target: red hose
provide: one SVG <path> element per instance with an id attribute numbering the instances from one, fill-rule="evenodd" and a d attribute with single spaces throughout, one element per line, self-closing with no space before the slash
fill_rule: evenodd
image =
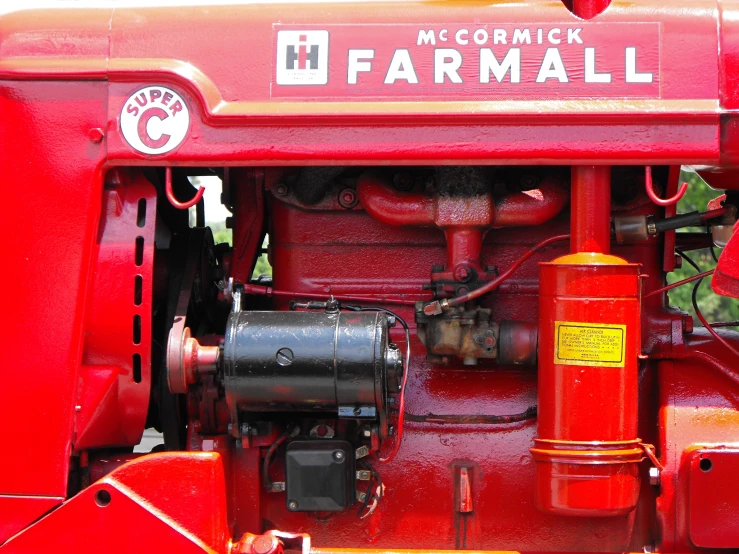
<path id="1" fill-rule="evenodd" d="M 423 301 L 424 299 L 417 300 L 393 297 L 373 296 L 335 295 L 324 293 L 314 293 L 291 291 L 276 290 L 271 287 L 249 284 L 244 284 L 244 293 L 272 297 L 288 297 L 312 299 L 328 300 L 331 295 L 337 300 L 347 302 L 354 302 L 380 304 L 414 306 L 417 301 Z"/>
<path id="2" fill-rule="evenodd" d="M 715 270 L 712 269 L 708 271 L 700 273 L 670 284 L 660 288 L 652 291 L 642 296 L 646 298 L 670 290 L 688 283 L 708 276 L 713 274 Z"/>
<path id="3" fill-rule="evenodd" d="M 645 188 L 648 196 L 652 202 L 659 206 L 666 207 L 678 203 L 680 199 L 684 196 L 688 188 L 688 183 L 684 181 L 681 185 L 679 190 L 673 197 L 665 199 L 659 198 L 654 191 L 653 187 L 651 166 L 645 166 Z"/>
<path id="4" fill-rule="evenodd" d="M 554 236 L 544 240 L 532 247 L 525 253 L 504 272 L 495 279 L 480 287 L 464 295 L 446 301 L 446 305 L 450 307 L 460 305 L 484 295 L 492 291 L 511 276 L 515 270 L 519 267 L 534 254 L 541 249 L 553 243 L 569 240 L 570 234 Z M 425 313 L 430 313 L 424 308 Z M 436 303 L 432 303 L 426 307 L 430 306 Z"/>
<path id="5" fill-rule="evenodd" d="M 199 187 L 194 197 L 190 200 L 185 202 L 181 202 L 176 199 L 174 195 L 172 183 L 172 167 L 165 167 L 165 195 L 172 206 L 178 209 L 185 210 L 197 205 L 204 195 L 205 190 L 203 187 Z"/>

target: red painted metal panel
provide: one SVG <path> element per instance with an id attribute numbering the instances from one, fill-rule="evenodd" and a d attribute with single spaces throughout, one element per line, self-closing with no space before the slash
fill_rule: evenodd
<path id="1" fill-rule="evenodd" d="M 0 456 L 0 493 L 49 496 L 65 496 L 71 446 L 73 412 L 82 345 L 83 310 L 102 195 L 102 165 L 105 153 L 103 144 L 91 142 L 87 135 L 91 129 L 105 127 L 105 83 L 55 83 L 52 88 L 46 83 L 27 83 L 0 83 L 0 178 L 5 185 L 2 224 L 8 238 L 0 282 L 7 293 L 3 302 L 4 312 L 13 315 L 2 319 L 0 332 L 13 348 L 5 349 L 0 358 L 4 382 L 0 392 L 0 419 L 22 423 L 8 426 L 4 439 L 18 452 L 26 452 L 24 456 Z"/>
<path id="2" fill-rule="evenodd" d="M 118 9 L 114 12 L 67 11 L 63 17 L 11 15 L 3 17 L 7 47 L 0 63 L 0 76 L 7 78 L 107 78 L 112 84 L 109 108 L 109 159 L 141 163 L 146 158 L 135 153 L 119 135 L 117 119 L 125 99 L 147 82 L 163 82 L 178 89 L 205 125 L 194 121 L 190 137 L 171 158 L 201 163 L 230 162 L 257 164 L 342 162 L 346 163 L 472 160 L 505 163 L 577 163 L 653 161 L 663 163 L 718 163 L 723 155 L 730 159 L 735 148 L 730 117 L 726 119 L 722 143 L 718 75 L 720 63 L 727 73 L 736 73 L 735 65 L 722 61 L 717 46 L 718 15 L 730 20 L 733 6 L 719 12 L 711 0 L 700 0 L 687 7 L 647 2 L 637 16 L 629 4 L 616 2 L 593 20 L 593 25 L 643 24 L 660 28 L 660 99 L 596 99 L 569 101 L 554 95 L 534 101 L 523 101 L 407 102 L 365 101 L 349 95 L 340 102 L 290 102 L 269 100 L 275 55 L 272 34 L 273 23 L 320 26 L 358 23 L 385 26 L 426 22 L 430 25 L 491 20 L 489 7 L 459 3 L 440 11 L 432 3 L 395 3 L 392 10 L 377 10 L 371 2 L 360 14 L 351 4 L 263 4 L 207 8 L 185 7 L 174 13 L 166 9 Z M 495 12 L 495 23 L 504 26 L 534 20 L 544 25 L 585 25 L 559 3 L 535 1 Z M 65 48 L 51 51 L 33 38 L 45 34 L 80 43 L 73 57 Z M 683 79 L 700 66 L 701 79 Z M 81 28 L 78 21 L 92 16 L 90 28 Z M 109 56 L 99 45 L 110 38 Z M 235 60 L 222 52 L 246 53 Z M 327 129 L 326 122 L 342 123 L 340 128 Z M 281 121 L 291 127 L 258 124 Z"/>
<path id="3" fill-rule="evenodd" d="M 690 477 L 689 520 L 690 538 L 695 545 L 702 548 L 737 548 L 739 544 L 739 525 L 736 520 L 739 512 L 739 488 L 736 481 L 739 474 L 739 450 L 728 449 L 701 449 L 691 452 L 689 457 Z"/>
<path id="4" fill-rule="evenodd" d="M 123 466 L 66 502 L 58 509 L 6 543 L 2 548 L 3 553 L 57 550 L 68 552 L 99 552 L 103 543 L 107 552 L 127 553 L 141 551 L 142 547 L 154 550 L 162 548 L 180 552 L 227 551 L 230 534 L 226 521 L 225 509 L 226 503 L 222 462 L 219 455 L 212 453 L 163 453 L 139 458 Z"/>
<path id="5" fill-rule="evenodd" d="M 96 260 L 89 298 L 89 309 L 85 325 L 85 338 L 78 396 L 75 405 L 75 450 L 83 450 L 108 446 L 135 446 L 141 439 L 147 415 L 151 385 L 151 326 L 154 247 L 156 212 L 156 189 L 139 171 L 130 172 L 115 169 L 108 176 L 103 199 L 103 213 L 94 252 Z"/>
<path id="6" fill-rule="evenodd" d="M 0 495 L 0 530 L 0 544 L 1 544 L 39 518 L 63 502 L 64 498 L 60 497 L 16 496 Z"/>

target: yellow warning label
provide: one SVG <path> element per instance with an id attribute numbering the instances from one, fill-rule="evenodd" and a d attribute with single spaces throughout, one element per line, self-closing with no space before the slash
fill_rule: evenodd
<path id="1" fill-rule="evenodd" d="M 625 343 L 626 325 L 569 322 L 555 321 L 555 341 L 554 364 L 609 367 L 625 367 Z"/>

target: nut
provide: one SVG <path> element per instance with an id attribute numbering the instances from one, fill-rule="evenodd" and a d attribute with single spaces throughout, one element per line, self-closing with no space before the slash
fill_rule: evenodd
<path id="1" fill-rule="evenodd" d="M 104 137 L 104 131 L 100 128 L 92 128 L 88 133 L 88 137 L 90 141 L 94 143 L 101 143 Z"/>
<path id="2" fill-rule="evenodd" d="M 660 471 L 659 469 L 655 467 L 651 467 L 649 470 L 649 479 L 650 485 L 655 486 L 659 486 L 660 484 Z"/>

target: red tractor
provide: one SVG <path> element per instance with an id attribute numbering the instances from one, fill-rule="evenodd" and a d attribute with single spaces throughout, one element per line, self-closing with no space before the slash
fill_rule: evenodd
<path id="1" fill-rule="evenodd" d="M 702 278 L 720 295 L 739 298 L 739 239 L 732 238 L 739 194 L 739 1 L 606 0 L 286 2 L 211 6 L 70 8 L 8 12 L 0 18 L 0 176 L 7 195 L 1 220 L 7 233 L 0 417 L 7 424 L 0 462 L 0 552 L 214 552 L 234 554 L 480 551 L 695 552 L 739 547 L 739 336 L 728 322 L 708 322 L 695 301 Z M 201 177 L 220 180 L 231 242 L 217 241 L 206 222 Z M 692 166 L 716 192 L 703 210 L 678 214 L 682 166 Z M 668 291 L 689 283 L 700 324 L 668 300 Z M 714 271 L 695 265 L 691 251 L 725 246 Z M 148 452 L 133 450 L 150 427 L 162 433 L 162 443 Z M 667 278 L 685 260 L 696 268 L 688 279 Z M 273 273 L 258 276 L 254 265 L 266 252 Z"/>

